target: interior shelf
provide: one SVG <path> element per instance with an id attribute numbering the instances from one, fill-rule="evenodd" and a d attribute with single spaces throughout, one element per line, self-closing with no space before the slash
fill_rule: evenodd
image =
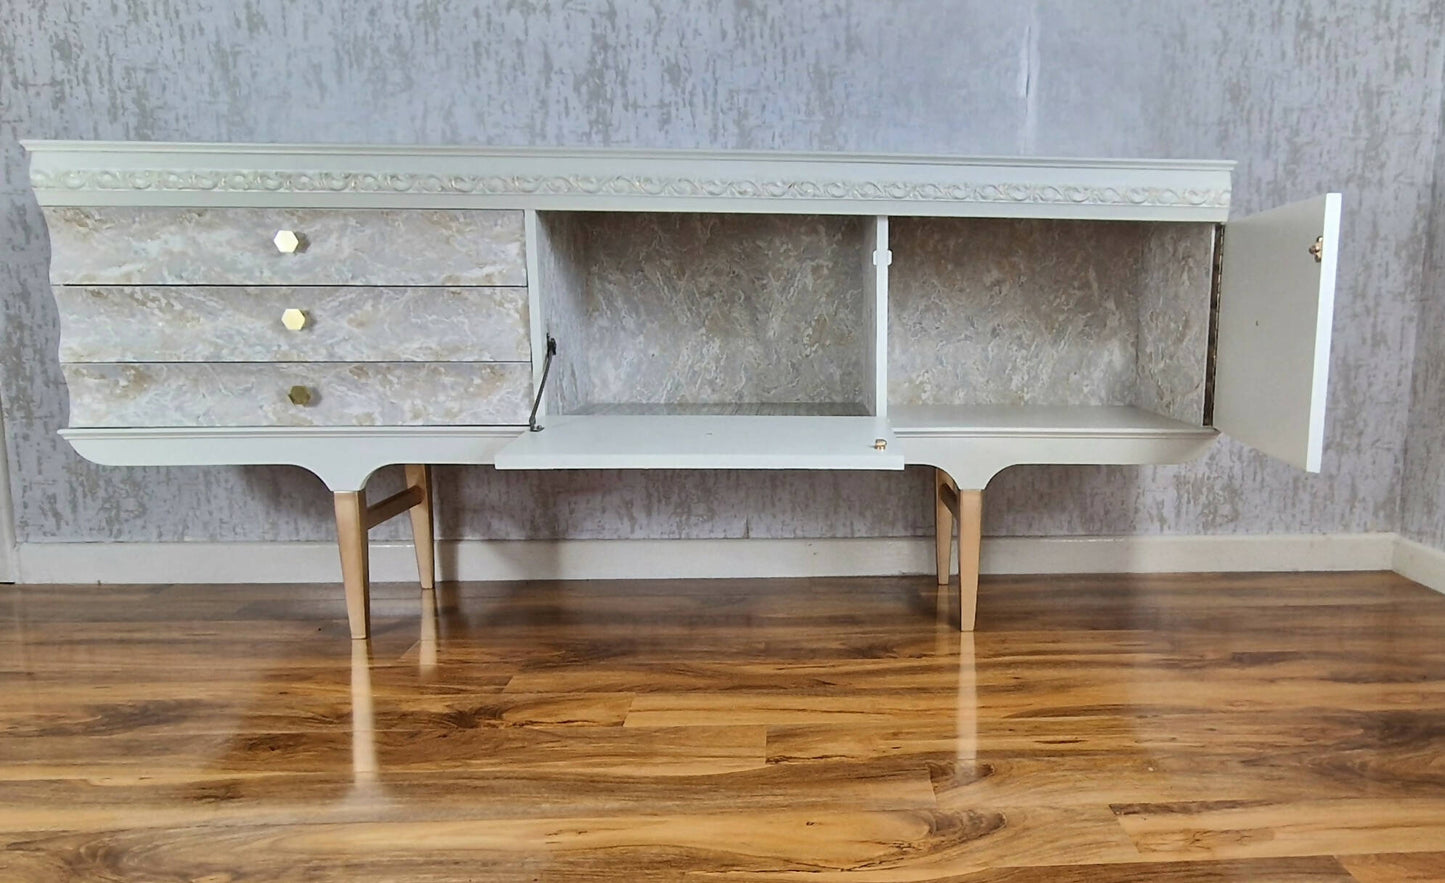
<path id="1" fill-rule="evenodd" d="M 498 469 L 843 469 L 902 470 L 905 460 L 885 419 L 873 417 L 718 415 L 600 415 L 549 416 L 540 432 L 526 432 L 496 453 L 495 464 Z M 881 450 L 874 446 L 878 440 L 885 442 Z"/>
<path id="2" fill-rule="evenodd" d="M 1138 407 L 1110 405 L 1058 406 L 1034 405 L 895 405 L 890 408 L 889 420 L 898 436 L 939 435 L 966 437 L 971 436 L 1153 438 L 1178 436 L 1197 437 L 1214 436 L 1215 429 L 1186 423 Z"/>

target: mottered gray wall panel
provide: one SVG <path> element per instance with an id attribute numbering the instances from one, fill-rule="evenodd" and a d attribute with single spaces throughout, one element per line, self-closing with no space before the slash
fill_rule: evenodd
<path id="1" fill-rule="evenodd" d="M 1406 537 L 1445 550 L 1445 120 L 1441 122 L 1442 149 L 1436 155 L 1435 187 L 1430 220 L 1430 240 L 1423 288 L 1417 309 L 1416 346 L 1409 426 L 1405 448 L 1401 532 Z"/>
<path id="2" fill-rule="evenodd" d="M 19 137 L 637 146 L 1237 158 L 1236 203 L 1246 211 L 1336 187 L 1345 190 L 1347 213 L 1324 475 L 1309 478 L 1227 442 L 1196 465 L 1155 469 L 1014 468 L 990 488 L 989 533 L 1048 534 L 1394 530 L 1397 520 L 1425 210 L 1440 116 L 1442 2 L 1114 2 L 1099 4 L 838 0 L 786 3 L 575 0 L 570 3 L 344 0 L 300 4 L 274 0 L 0 0 L 0 357 L 0 380 L 21 541 L 330 539 L 330 505 L 319 482 L 294 468 L 122 469 L 88 465 L 56 436 L 68 406 L 55 355 L 59 330 L 45 275 L 48 253 L 41 214 L 28 192 Z M 931 520 L 926 474 L 591 473 L 502 475 L 480 468 L 449 470 L 441 501 L 442 535 L 475 537 L 870 536 L 924 534 Z"/>

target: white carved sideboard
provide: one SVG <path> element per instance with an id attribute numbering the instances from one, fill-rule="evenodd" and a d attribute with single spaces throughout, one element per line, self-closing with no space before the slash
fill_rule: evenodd
<path id="1" fill-rule="evenodd" d="M 500 469 L 895 469 L 924 464 L 936 469 L 938 580 L 947 583 L 957 533 L 960 627 L 974 627 L 982 490 L 999 470 L 1022 463 L 1152 464 L 1195 458 L 1222 431 L 1305 470 L 1320 469 L 1340 201 L 1338 193 L 1229 221 L 1230 163 L 604 150 L 29 142 L 32 185 L 48 221 L 71 420 L 63 434 L 83 457 L 113 465 L 295 464 L 318 474 L 333 492 L 352 637 L 368 635 L 367 530 L 385 519 L 410 511 L 423 585 L 432 583 L 431 464 L 491 464 Z M 407 463 L 407 490 L 368 505 L 364 485 L 377 468 Z"/>

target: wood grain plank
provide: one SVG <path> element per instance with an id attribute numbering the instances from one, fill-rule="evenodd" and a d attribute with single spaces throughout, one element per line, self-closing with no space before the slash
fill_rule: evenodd
<path id="1" fill-rule="evenodd" d="M 1285 802 L 1249 801 L 1127 805 L 1115 806 L 1122 825 L 1143 856 L 1158 859 L 1220 859 L 1384 852 L 1431 852 L 1445 842 L 1445 796 L 1424 796 L 1415 798 L 1307 800 Z"/>
<path id="2" fill-rule="evenodd" d="M 1245 755 L 1143 752 L 1000 755 L 991 753 L 931 763 L 941 807 L 996 803 L 1066 805 L 1169 803 L 1177 801 L 1300 801 L 1324 799 L 1399 797 L 1407 799 L 1426 793 L 1445 793 L 1445 773 L 1420 773 L 1421 765 L 1430 765 L 1429 752 L 1412 751 L 1395 761 L 1373 757 L 1362 767 L 1354 768 L 1355 758 L 1319 757 L 1307 749 L 1259 757 Z"/>
<path id="3" fill-rule="evenodd" d="M 806 760 L 813 757 L 869 757 L 909 750 L 967 756 L 990 754 L 1006 758 L 1032 754 L 1057 759 L 1071 755 L 1132 757 L 1177 754 L 1235 756 L 1257 762 L 1284 754 L 1343 779 L 1413 781 L 1422 786 L 1439 781 L 1440 772 L 1428 764 L 1445 738 L 1445 710 L 1364 712 L 1329 710 L 1298 710 L 1234 712 L 1199 709 L 1171 714 L 1134 715 L 1128 707 L 1060 717 L 989 716 L 964 708 L 954 716 L 840 725 L 818 722 L 769 726 L 769 756 L 771 760 Z M 1317 752 L 1308 746 L 1327 745 L 1334 750 Z"/>
<path id="4" fill-rule="evenodd" d="M 628 813 L 828 810 L 844 806 L 866 811 L 933 810 L 938 806 L 927 770 L 910 763 L 860 765 L 844 762 L 675 774 L 661 765 L 621 771 L 592 771 L 579 766 L 539 765 L 532 770 L 508 764 L 474 772 L 457 763 L 443 771 L 388 766 L 366 790 L 389 818 L 534 818 Z M 305 772 L 287 770 L 285 765 L 256 765 L 246 771 L 218 769 L 199 762 L 192 767 L 149 767 L 81 778 L 12 778 L 0 780 L 0 830 L 41 829 L 43 817 L 62 830 L 103 830 L 116 826 L 157 826 L 168 811 L 207 813 L 218 807 L 247 819 L 302 806 L 321 813 L 354 801 L 360 790 L 350 768 Z"/>
<path id="5" fill-rule="evenodd" d="M 128 872 L 162 880 L 180 868 L 199 876 L 224 873 L 239 863 L 254 874 L 291 870 L 299 858 L 317 865 L 366 860 L 393 867 L 413 861 L 425 865 L 441 855 L 468 866 L 474 874 L 516 875 L 541 867 L 563 879 L 625 874 L 627 879 L 674 878 L 704 871 L 766 879 L 806 876 L 812 880 L 921 881 L 982 870 L 990 866 L 1138 860 L 1108 811 L 1069 811 L 1009 808 L 968 813 L 827 811 L 650 815 L 506 820 L 346 821 L 306 824 L 297 816 L 290 824 L 141 828 L 91 833 L 20 832 L 0 837 L 6 853 L 19 853 L 35 863 L 86 860 L 85 870 L 98 876 L 120 865 Z"/>
<path id="6" fill-rule="evenodd" d="M 350 693 L 291 691 L 272 684 L 238 691 L 233 697 L 211 691 L 200 695 L 178 688 L 171 697 L 162 689 L 139 691 L 127 699 L 108 689 L 100 700 L 90 691 L 58 691 L 58 695 L 16 697 L 0 706 L 0 738 L 90 736 L 164 732 L 174 734 L 234 731 L 272 733 L 298 733 L 352 728 L 355 705 Z M 627 694 L 502 694 L 490 689 L 472 692 L 418 690 L 404 702 L 396 701 L 400 693 L 389 690 L 373 698 L 372 728 L 382 730 L 430 728 L 441 731 L 487 727 L 544 726 L 622 726 L 633 698 Z M 0 763 L 22 752 L 0 744 Z"/>
<path id="7" fill-rule="evenodd" d="M 634 700 L 625 722 L 628 727 L 673 726 L 692 724 L 717 725 L 725 722 L 764 725 L 815 723 L 866 724 L 902 719 L 947 717 L 955 711 L 957 699 L 953 694 L 888 694 L 812 695 L 728 692 L 719 694 L 699 693 L 661 693 L 639 694 Z"/>
<path id="8" fill-rule="evenodd" d="M 1423 852 L 1419 853 L 1407 853 L 1340 856 L 1339 861 L 1357 883 L 1437 883 L 1445 878 L 1445 852 Z"/>
<path id="9" fill-rule="evenodd" d="M 572 769 L 643 776 L 694 775 L 752 769 L 764 767 L 764 728 L 752 726 L 653 728 L 605 727 L 557 727 L 536 724 L 516 727 L 429 727 L 421 729 L 376 729 L 370 733 L 369 746 L 385 770 L 444 773 L 449 770 L 515 770 Z M 192 736 L 145 734 L 111 741 L 76 737 L 66 740 L 34 740 L 42 744 L 28 748 L 26 739 L 6 740 L 13 759 L 0 763 L 0 780 L 156 774 L 192 773 L 199 768 L 222 773 L 274 771 L 309 772 L 352 769 L 357 750 L 351 733 L 340 726 L 326 730 L 283 732 L 243 731 Z"/>
<path id="10" fill-rule="evenodd" d="M 1357 883 L 1336 861 L 1328 857 L 1209 862 L 1191 862 L 1061 866 L 994 869 L 952 879 L 954 883 Z"/>

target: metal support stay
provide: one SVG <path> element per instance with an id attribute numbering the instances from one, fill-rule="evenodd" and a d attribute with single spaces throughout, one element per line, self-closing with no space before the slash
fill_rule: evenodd
<path id="1" fill-rule="evenodd" d="M 542 373 L 532 408 L 529 417 L 529 430 L 533 432 L 540 432 L 544 427 L 538 424 L 537 415 L 545 388 L 553 358 L 557 352 L 557 341 L 548 333 L 546 339 L 546 348 Z"/>

